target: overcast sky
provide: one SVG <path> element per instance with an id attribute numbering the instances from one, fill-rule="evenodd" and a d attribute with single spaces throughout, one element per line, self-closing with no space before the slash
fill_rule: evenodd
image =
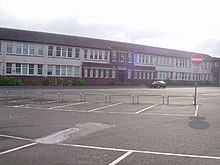
<path id="1" fill-rule="evenodd" d="M 79 36 L 97 38 L 118 41 L 134 43 L 146 45 L 195 52 L 202 53 L 217 57 L 220 57 L 220 0 L 0 0 L 0 27 L 7 27 L 11 28 L 31 30 L 65 34 Z"/>

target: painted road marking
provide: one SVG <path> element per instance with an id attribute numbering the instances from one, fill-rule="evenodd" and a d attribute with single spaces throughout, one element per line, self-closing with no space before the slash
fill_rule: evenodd
<path id="1" fill-rule="evenodd" d="M 111 163 L 118 161 L 118 162 L 122 160 L 132 153 L 141 153 L 145 154 L 160 155 L 168 156 L 183 157 L 195 158 L 206 159 L 211 159 L 220 160 L 220 157 L 214 156 L 199 155 L 183 154 L 170 153 L 162 152 L 148 151 L 138 150 L 120 149 L 116 148 L 102 147 L 93 146 L 81 145 L 73 144 L 57 143 L 56 145 L 66 146 L 73 147 L 84 148 L 91 149 L 104 150 L 111 151 L 126 152 L 125 154 L 118 158 L 114 161 Z M 8 153 L 25 148 L 31 146 L 38 144 L 36 143 L 32 143 L 12 149 L 6 151 L 0 152 L 0 156 L 1 155 Z M 6 135 L 0 135 L 0 136 L 5 137 L 16 139 L 25 140 L 30 140 L 31 142 L 31 139 L 23 138 L 14 136 Z"/>
<path id="2" fill-rule="evenodd" d="M 120 103 L 113 104 L 106 106 L 96 108 L 88 111 L 89 112 L 97 111 L 98 110 L 107 108 L 119 105 L 123 103 L 124 102 L 118 102 Z"/>
<path id="3" fill-rule="evenodd" d="M 30 104 L 26 104 L 14 106 L 7 106 L 10 107 L 21 108 L 25 108 L 23 107 L 27 108 L 32 105 L 40 105 L 41 103 L 41 105 L 53 103 L 58 102 L 60 102 L 60 100 L 56 100 L 54 101 L 40 102 L 35 103 L 37 104 L 34 103 Z"/>
<path id="4" fill-rule="evenodd" d="M 80 102 L 78 103 L 68 104 L 66 105 L 54 107 L 48 108 L 51 109 L 62 108 L 74 105 L 79 105 L 89 103 L 87 102 Z"/>
<path id="5" fill-rule="evenodd" d="M 110 148 L 106 147 L 102 147 L 90 146 L 82 145 L 72 144 L 58 143 L 57 145 L 65 146 L 74 147 L 82 148 L 93 149 L 101 150 L 114 151 L 124 152 L 128 152 L 131 150 L 124 149 Z"/>
<path id="6" fill-rule="evenodd" d="M 1 138 L 2 137 L 10 138 L 20 140 L 30 141 L 32 139 L 18 137 L 14 136 L 6 135 L 0 134 Z"/>
<path id="7" fill-rule="evenodd" d="M 195 112 L 194 116 L 198 116 L 198 112 L 199 106 L 197 103 L 195 110 Z"/>
<path id="8" fill-rule="evenodd" d="M 138 114 L 142 112 L 152 108 L 158 105 L 158 104 L 158 103 L 151 106 L 145 108 L 135 113 L 136 114 Z"/>
<path id="9" fill-rule="evenodd" d="M 18 102 L 27 101 L 36 100 L 34 99 L 22 99 L 24 100 L 20 100 L 8 101 L 8 103 L 14 103 Z"/>
<path id="10" fill-rule="evenodd" d="M 147 151 L 137 150 L 120 149 L 114 148 L 103 147 L 89 146 L 83 145 L 67 144 L 63 143 L 59 143 L 56 145 L 68 146 L 72 147 L 85 148 L 91 149 L 104 150 L 113 151 L 126 152 L 127 154 L 130 153 L 128 154 L 135 153 L 139 153 L 155 155 L 173 156 L 178 157 L 185 157 L 194 158 L 207 159 L 211 159 L 220 160 L 220 157 L 214 156 L 197 155 L 183 154 L 168 153 L 164 152 Z"/>
<path id="11" fill-rule="evenodd" d="M 181 117 L 188 117 L 193 115 L 176 114 L 162 113 L 156 113 L 144 112 L 146 113 L 141 113 L 141 115 L 148 115 L 163 116 Z M 81 110 L 83 109 L 79 110 L 75 109 L 76 110 L 72 109 L 52 109 L 53 111 L 68 112 L 73 112 L 88 113 L 88 112 L 91 113 L 87 110 Z M 132 115 L 136 115 L 136 113 L 130 112 L 114 112 L 98 111 L 94 111 L 92 112 L 99 113 L 113 114 L 117 114 Z M 32 107 L 17 107 L 15 108 L 20 108 L 40 110 L 52 110 L 48 108 L 35 107 L 34 108 Z M 16 107 L 14 106 L 6 106 L 9 107 Z"/>
<path id="12" fill-rule="evenodd" d="M 6 154 L 11 152 L 19 150 L 25 148 L 38 144 L 36 143 L 32 143 L 25 145 L 15 148 L 11 149 L 6 151 L 0 152 L 0 155 Z"/>
<path id="13" fill-rule="evenodd" d="M 111 163 L 108 165 L 115 165 L 120 162 L 120 161 L 124 159 L 132 153 L 133 153 L 133 151 L 129 151 L 123 155 L 115 160 Z"/>

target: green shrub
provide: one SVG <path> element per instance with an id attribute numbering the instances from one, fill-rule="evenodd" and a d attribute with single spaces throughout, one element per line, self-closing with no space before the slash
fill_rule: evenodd
<path id="1" fill-rule="evenodd" d="M 79 86 L 84 86 L 86 84 L 85 81 L 86 80 L 75 80 L 74 83 L 74 85 Z"/>
<path id="2" fill-rule="evenodd" d="M 73 81 L 72 80 L 68 80 L 67 83 L 68 86 L 72 86 L 73 85 Z"/>
<path id="3" fill-rule="evenodd" d="M 63 85 L 64 83 L 64 78 L 57 78 L 57 84 L 59 85 Z"/>
<path id="4" fill-rule="evenodd" d="M 22 80 L 20 79 L 18 79 L 16 83 L 17 86 L 23 86 L 24 84 Z"/>
<path id="5" fill-rule="evenodd" d="M 206 80 L 207 81 L 198 81 L 198 85 L 202 85 L 206 86 L 207 85 L 211 85 L 211 82 Z"/>
<path id="6" fill-rule="evenodd" d="M 13 77 L 1 77 L 0 80 L 0 86 L 16 86 L 17 84 L 17 79 Z"/>
<path id="7" fill-rule="evenodd" d="M 43 80 L 43 83 L 41 83 L 45 86 L 49 86 L 50 82 L 48 79 Z"/>
<path id="8" fill-rule="evenodd" d="M 32 86 L 36 86 L 37 84 L 36 80 L 31 80 L 31 84 Z"/>

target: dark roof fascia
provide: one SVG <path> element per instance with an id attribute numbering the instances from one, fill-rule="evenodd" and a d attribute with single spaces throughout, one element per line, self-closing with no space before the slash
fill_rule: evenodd
<path id="1" fill-rule="evenodd" d="M 83 37 L 73 36 L 61 34 L 57 34 L 44 32 L 40 32 L 24 30 L 12 29 L 4 28 L 0 28 L 0 40 L 18 41 L 21 42 L 29 42 L 45 44 L 58 45 L 69 46 L 78 47 L 93 48 L 109 50 L 108 41 L 106 40 L 96 39 Z M 100 43 L 102 43 L 102 45 L 98 44 L 96 44 L 97 42 Z"/>
<path id="2" fill-rule="evenodd" d="M 193 52 L 189 52 L 185 51 L 171 49 L 155 47 L 151 46 L 141 45 L 136 44 L 117 41 L 113 41 L 100 39 L 88 38 L 84 37 L 74 36 L 44 32 L 31 31 L 5 28 L 0 28 L 0 40 L 6 40 L 24 42 L 29 42 L 45 44 L 58 45 L 68 46 L 79 47 L 97 49 L 111 50 L 122 51 L 134 52 L 153 55 L 163 56 L 185 58 L 191 58 L 192 54 L 194 54 Z M 208 55 L 199 54 L 204 55 L 205 59 L 212 59 L 212 57 Z M 123 48 L 123 50 L 120 50 L 120 48 Z M 113 48 L 115 49 L 110 49 Z"/>

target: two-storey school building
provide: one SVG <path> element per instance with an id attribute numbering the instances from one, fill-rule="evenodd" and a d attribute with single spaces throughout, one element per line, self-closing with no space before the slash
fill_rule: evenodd
<path id="1" fill-rule="evenodd" d="M 168 49 L 128 43 L 113 41 L 73 36 L 31 31 L 4 28 L 0 28 L 0 76 L 13 76 L 23 80 L 26 85 L 29 85 L 33 78 L 38 84 L 42 84 L 45 79 L 49 80 L 51 85 L 57 85 L 57 78 L 62 77 L 65 81 L 70 80 L 84 79 L 87 85 L 112 85 L 116 84 L 133 85 L 145 84 L 154 80 L 154 79 L 163 80 L 172 80 L 191 81 L 195 80 L 195 72 L 192 71 L 191 56 L 196 52 L 190 52 Z M 208 81 L 214 84 L 220 84 L 219 77 L 220 70 L 219 66 L 220 60 L 202 53 L 203 61 L 201 68 L 198 72 L 198 81 Z"/>

